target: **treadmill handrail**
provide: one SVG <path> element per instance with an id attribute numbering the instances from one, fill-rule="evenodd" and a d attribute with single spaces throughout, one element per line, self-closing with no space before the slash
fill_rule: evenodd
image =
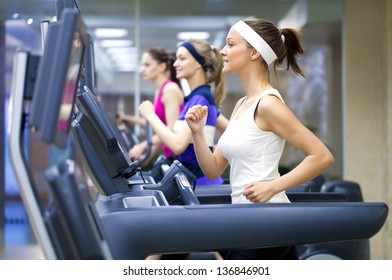
<path id="1" fill-rule="evenodd" d="M 327 202 L 323 203 L 295 203 L 219 205 L 164 206 L 160 207 L 115 209 L 101 213 L 101 219 L 104 229 L 111 232 L 107 235 L 113 251 L 114 259 L 142 259 L 151 254 L 220 250 L 225 250 L 237 248 L 254 248 L 267 247 L 365 239 L 370 238 L 379 231 L 385 222 L 388 212 L 388 207 L 385 203 L 369 202 Z M 120 227 L 122 230 L 112 230 Z"/>
<path id="2" fill-rule="evenodd" d="M 23 135 L 21 129 L 25 120 L 22 119 L 23 113 L 25 76 L 26 74 L 26 64 L 29 53 L 26 51 L 20 50 L 15 54 L 14 61 L 14 77 L 12 82 L 9 117 L 8 138 L 8 146 L 11 162 L 18 184 L 22 200 L 24 204 L 35 236 L 42 249 L 44 254 L 47 259 L 57 259 L 56 253 L 48 233 L 42 213 L 32 186 L 31 174 L 27 167 L 26 160 L 23 148 L 21 144 L 23 141 Z"/>

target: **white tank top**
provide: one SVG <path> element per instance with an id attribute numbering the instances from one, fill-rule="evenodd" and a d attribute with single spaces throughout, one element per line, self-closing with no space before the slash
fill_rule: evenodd
<path id="1" fill-rule="evenodd" d="M 253 181 L 268 181 L 276 179 L 280 176 L 278 169 L 279 161 L 283 152 L 285 140 L 273 132 L 268 131 L 264 131 L 258 128 L 254 120 L 254 113 L 262 97 L 266 95 L 274 95 L 284 102 L 279 92 L 275 89 L 267 89 L 255 100 L 246 112 L 242 112 L 242 116 L 236 119 L 237 114 L 243 109 L 243 103 L 231 119 L 227 128 L 218 141 L 218 148 L 223 156 L 229 161 L 230 167 L 230 183 L 232 191 L 231 195 L 232 203 L 251 203 L 242 193 L 245 185 Z M 290 202 L 285 193 L 281 192 L 273 196 L 268 202 Z"/>

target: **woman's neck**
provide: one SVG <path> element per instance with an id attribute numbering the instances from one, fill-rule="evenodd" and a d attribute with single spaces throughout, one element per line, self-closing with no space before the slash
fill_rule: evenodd
<path id="1" fill-rule="evenodd" d="M 253 97 L 259 96 L 261 92 L 269 88 L 273 88 L 269 82 L 267 74 L 260 70 L 259 66 L 258 69 L 250 69 L 247 71 L 245 70 L 240 73 L 240 79 L 244 89 L 246 95 L 249 100 Z"/>
<path id="2" fill-rule="evenodd" d="M 207 83 L 206 80 L 204 72 L 203 73 L 197 72 L 196 72 L 191 76 L 186 78 L 187 81 L 191 91 L 192 91 L 199 86 L 203 85 Z"/>
<path id="3" fill-rule="evenodd" d="M 166 82 L 168 79 L 168 77 L 163 75 L 160 75 L 158 76 L 152 81 L 154 85 L 156 92 L 158 92 L 161 87 L 165 81 Z"/>

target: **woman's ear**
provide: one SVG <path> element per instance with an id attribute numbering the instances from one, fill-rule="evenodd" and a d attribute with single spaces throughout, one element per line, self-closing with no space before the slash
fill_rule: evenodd
<path id="1" fill-rule="evenodd" d="M 251 60 L 256 60 L 261 56 L 259 52 L 255 49 L 252 49 L 251 56 Z"/>
<path id="2" fill-rule="evenodd" d="M 165 72 L 167 69 L 168 71 L 166 63 L 163 62 L 159 64 L 159 67 L 161 72 Z"/>

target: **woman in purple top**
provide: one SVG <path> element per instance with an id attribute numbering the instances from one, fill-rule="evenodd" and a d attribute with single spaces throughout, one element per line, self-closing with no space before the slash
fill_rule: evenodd
<path id="1" fill-rule="evenodd" d="M 178 156 L 178 160 L 194 174 L 197 178 L 196 185 L 206 185 L 223 184 L 222 178 L 211 181 L 206 178 L 200 168 L 194 151 L 190 129 L 186 123 L 184 118 L 188 109 L 197 104 L 205 105 L 208 107 L 209 115 L 206 125 L 204 127 L 204 133 L 211 151 L 213 148 L 217 121 L 219 114 L 218 110 L 225 98 L 224 78 L 222 72 L 223 62 L 218 49 L 211 46 L 209 42 L 202 40 L 193 39 L 182 43 L 178 48 L 174 64 L 177 79 L 186 79 L 191 91 L 185 98 L 184 108 L 175 123 L 173 131 L 167 128 L 154 111 L 153 104 L 149 101 L 143 101 L 139 107 L 140 114 L 150 123 L 152 128 L 161 141 L 166 145 Z M 214 94 L 211 89 L 211 83 L 214 87 Z"/>
<path id="2" fill-rule="evenodd" d="M 154 111 L 158 117 L 167 128 L 172 130 L 175 122 L 183 108 L 184 97 L 173 66 L 173 64 L 176 56 L 168 54 L 163 48 L 150 48 L 142 55 L 141 62 L 142 66 L 141 73 L 143 79 L 152 81 L 156 89 L 154 96 Z M 174 154 L 165 144 L 161 143 L 158 137 L 154 135 L 153 138 L 153 144 L 154 142 L 150 159 L 154 158 L 161 150 L 166 158 L 169 158 Z M 129 151 L 129 155 L 136 160 L 140 159 L 147 149 L 147 141 L 142 141 L 141 143 L 136 145 Z M 138 117 L 130 115 L 122 115 L 116 120 L 120 123 L 125 121 L 132 125 L 138 124 L 144 127 L 146 124 L 146 120 L 142 117 Z M 144 165 L 148 164 L 148 159 L 144 164 Z"/>

